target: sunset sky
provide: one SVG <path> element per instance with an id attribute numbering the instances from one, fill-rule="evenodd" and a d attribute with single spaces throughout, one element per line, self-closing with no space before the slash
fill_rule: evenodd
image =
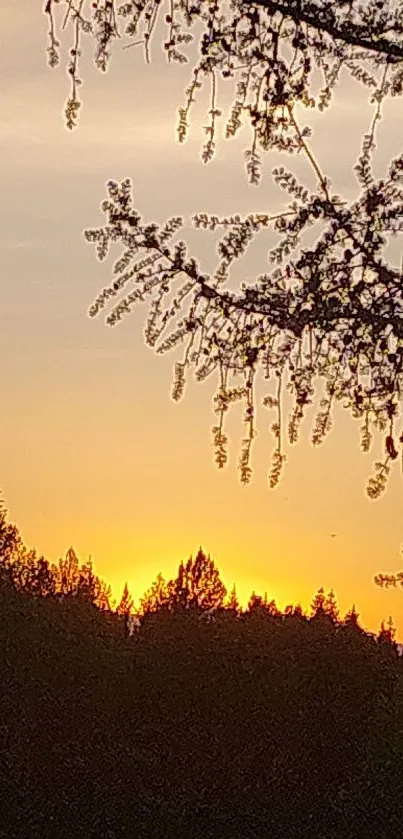
<path id="1" fill-rule="evenodd" d="M 84 42 L 82 105 L 79 128 L 71 133 L 64 128 L 63 109 L 69 86 L 65 65 L 72 32 L 64 32 L 61 66 L 52 72 L 45 63 L 47 21 L 40 2 L 5 0 L 0 4 L 1 54 L 0 164 L 1 178 L 0 278 L 2 386 L 0 482 L 11 520 L 17 524 L 26 544 L 55 562 L 72 544 L 82 561 L 91 554 L 96 572 L 109 581 L 118 597 L 126 579 L 136 602 L 160 570 L 166 578 L 175 575 L 179 562 L 202 547 L 215 561 L 229 590 L 235 581 L 243 605 L 252 591 L 273 597 L 281 608 L 291 602 L 308 607 L 318 587 L 333 588 L 343 614 L 355 601 L 363 625 L 374 631 L 391 614 L 403 640 L 403 590 L 380 590 L 373 582 L 375 573 L 401 570 L 403 480 L 399 461 L 393 470 L 386 493 L 376 502 L 369 501 L 364 491 L 375 462 L 383 452 L 383 441 L 376 435 L 369 455 L 359 449 L 359 423 L 338 406 L 333 430 L 320 448 L 311 446 L 312 406 L 297 446 L 285 445 L 288 456 L 280 486 L 270 491 L 267 478 L 274 441 L 269 430 L 274 414 L 259 406 L 252 459 L 253 477 L 248 488 L 239 484 L 237 464 L 243 425 L 240 405 L 228 413 L 229 465 L 219 472 L 214 463 L 211 426 L 215 423 L 212 400 L 218 384 L 215 374 L 201 385 L 190 379 L 181 404 L 170 399 L 173 364 L 182 357 L 182 348 L 159 357 L 144 344 L 143 330 L 148 307 L 142 306 L 115 328 L 107 328 L 102 317 L 90 321 L 87 311 L 100 289 L 109 283 L 113 259 L 100 264 L 81 231 L 105 222 L 99 206 L 106 196 L 105 181 L 132 178 L 136 207 L 146 221 L 162 223 L 168 215 L 183 215 L 188 225 L 181 233 L 206 272 L 216 268 L 215 235 L 192 230 L 190 216 L 196 212 L 224 214 L 279 211 L 286 199 L 271 183 L 270 170 L 281 162 L 314 188 L 312 173 L 303 158 L 265 155 L 261 187 L 249 186 L 243 167 L 243 151 L 250 145 L 247 126 L 234 141 L 219 139 L 217 157 L 206 167 L 199 158 L 209 97 L 207 84 L 193 113 L 189 141 L 180 147 L 176 138 L 177 108 L 182 107 L 193 64 L 167 66 L 163 52 L 164 25 L 160 26 L 152 43 L 152 64 L 146 65 L 141 47 L 125 50 L 115 43 L 110 70 L 103 76 L 92 66 L 92 42 Z M 350 199 L 359 192 L 351 170 L 372 117 L 368 91 L 344 76 L 328 113 L 305 112 L 303 122 L 314 126 L 312 145 L 324 170 L 333 180 L 333 191 Z M 401 99 L 388 101 L 379 129 L 376 174 L 381 177 L 390 158 L 400 153 L 403 124 Z M 238 282 L 267 271 L 266 254 L 276 237 L 262 233 L 233 276 Z M 233 96 L 232 82 L 221 84 L 222 131 Z M 399 243 L 395 240 L 389 256 L 397 266 L 400 262 Z M 272 390 L 272 382 L 259 382 L 259 398 Z"/>

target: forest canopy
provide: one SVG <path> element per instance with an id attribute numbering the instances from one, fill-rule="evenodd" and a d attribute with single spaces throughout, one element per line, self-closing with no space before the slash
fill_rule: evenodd
<path id="1" fill-rule="evenodd" d="M 368 839 L 368 827 L 386 839 L 398 836 L 401 819 L 403 664 L 391 619 L 376 635 L 363 630 L 354 606 L 342 617 L 333 591 L 317 590 L 308 613 L 290 604 L 282 613 L 273 601 L 252 593 L 247 609 L 240 609 L 234 588 L 228 596 L 214 562 L 203 550 L 179 565 L 177 577 L 167 583 L 160 575 L 142 599 L 140 619 L 134 632 L 132 601 L 126 585 L 119 605 L 112 604 L 108 586 L 71 550 L 55 565 L 25 549 L 16 527 L 7 523 L 3 509 L 0 520 L 0 721 L 2 732 L 0 759 L 2 813 L 0 835 L 13 839 L 134 839 L 161 839 L 161 824 L 165 839 L 232 839 L 271 835 L 272 839 Z"/>

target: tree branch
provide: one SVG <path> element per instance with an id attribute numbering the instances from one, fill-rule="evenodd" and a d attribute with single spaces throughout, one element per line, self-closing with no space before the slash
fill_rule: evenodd
<path id="1" fill-rule="evenodd" d="M 279 12 L 298 23 L 302 22 L 321 32 L 325 32 L 336 40 L 340 40 L 363 49 L 381 54 L 385 54 L 397 60 L 403 60 L 403 46 L 392 42 L 386 38 L 375 40 L 368 39 L 365 28 L 356 24 L 338 25 L 333 10 L 333 3 L 328 5 L 326 9 L 327 19 L 321 18 L 319 13 L 321 9 L 314 9 L 310 3 L 312 11 L 305 11 L 300 0 L 289 0 L 289 2 L 278 2 L 278 0 L 253 0 L 253 4 L 267 9 L 270 13 Z"/>

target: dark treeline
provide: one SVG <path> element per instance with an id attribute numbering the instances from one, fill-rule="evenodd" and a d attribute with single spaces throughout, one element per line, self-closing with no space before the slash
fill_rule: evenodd
<path id="1" fill-rule="evenodd" d="M 16 526 L 8 523 L 4 508 L 0 510 L 0 836 L 9 839 L 155 839 L 246 839 L 250 837 L 273 839 L 386 839 L 403 836 L 403 658 L 399 656 L 391 621 L 375 636 L 361 628 L 355 607 L 341 618 L 333 592 L 317 591 L 308 616 L 297 604 L 281 612 L 273 601 L 252 594 L 247 609 L 240 609 L 234 588 L 228 593 L 212 560 L 200 549 L 195 558 L 180 564 L 176 578 L 166 582 L 160 574 L 135 610 L 126 585 L 118 605 L 112 603 L 110 588 L 94 573 L 90 562 L 80 564 L 72 548 L 56 565 L 24 547 Z M 138 626 L 133 631 L 133 617 L 137 614 Z"/>

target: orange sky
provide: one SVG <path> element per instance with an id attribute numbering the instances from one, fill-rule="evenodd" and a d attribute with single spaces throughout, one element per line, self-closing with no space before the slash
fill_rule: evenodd
<path id="1" fill-rule="evenodd" d="M 399 462 L 394 470 L 386 494 L 377 502 L 369 502 L 363 489 L 383 446 L 377 437 L 368 456 L 359 450 L 359 424 L 338 407 L 334 428 L 322 447 L 313 449 L 308 439 L 314 410 L 303 425 L 303 439 L 290 450 L 282 481 L 274 492 L 267 488 L 269 457 L 275 443 L 269 432 L 272 414 L 259 406 L 252 463 L 254 474 L 250 487 L 238 483 L 237 460 L 243 428 L 239 406 L 229 413 L 230 463 L 222 472 L 213 463 L 211 426 L 216 422 L 211 403 L 218 382 L 214 376 L 201 385 L 190 381 L 179 406 L 170 399 L 173 366 L 182 350 L 159 357 L 143 344 L 144 306 L 114 329 L 86 316 L 89 305 L 111 276 L 111 261 L 100 265 L 82 235 L 83 228 L 104 223 L 99 210 L 107 179 L 133 178 L 136 206 L 147 221 L 163 222 L 168 215 L 208 212 L 217 214 L 277 211 L 285 204 L 270 180 L 270 169 L 281 161 L 313 188 L 312 174 L 303 159 L 266 155 L 261 187 L 249 187 L 243 168 L 243 153 L 249 142 L 248 128 L 234 141 L 219 140 L 217 158 L 206 168 L 199 159 L 208 94 L 203 94 L 192 118 L 190 140 L 180 148 L 175 138 L 177 110 L 182 104 L 192 65 L 167 67 L 156 37 L 150 66 L 145 66 L 142 51 L 116 49 L 109 72 L 103 77 L 91 66 L 92 44 L 87 42 L 80 127 L 72 134 L 64 130 L 62 112 L 69 85 L 63 65 L 52 73 L 45 64 L 46 19 L 30 0 L 5 0 L 0 10 L 0 28 L 7 33 L 1 52 L 0 164 L 2 189 L 0 253 L 2 404 L 0 447 L 0 481 L 11 520 L 17 523 L 26 542 L 54 561 L 72 544 L 82 560 L 92 555 L 96 571 L 111 583 L 117 596 L 126 579 L 136 601 L 160 571 L 168 578 L 200 544 L 215 560 L 229 589 L 235 580 L 242 603 L 253 590 L 274 597 L 280 607 L 299 600 L 306 608 L 318 587 L 333 588 L 344 613 L 355 600 L 363 624 L 374 631 L 391 614 L 403 639 L 402 590 L 381 591 L 372 581 L 375 573 L 401 570 L 403 482 Z M 351 170 L 372 115 L 365 90 L 345 79 L 328 114 L 309 114 L 314 149 L 336 192 L 350 198 L 358 192 Z M 375 173 L 380 177 L 389 159 L 400 151 L 403 125 L 398 99 L 387 105 L 380 131 Z M 234 284 L 266 271 L 265 256 L 275 237 L 262 234 L 234 274 Z M 217 263 L 212 234 L 192 231 L 190 221 L 182 234 L 207 272 Z M 220 100 L 226 117 L 233 89 L 226 87 Z M 259 395 L 269 393 L 272 384 L 260 383 Z M 401 257 L 395 242 L 391 256 L 398 265 Z"/>

